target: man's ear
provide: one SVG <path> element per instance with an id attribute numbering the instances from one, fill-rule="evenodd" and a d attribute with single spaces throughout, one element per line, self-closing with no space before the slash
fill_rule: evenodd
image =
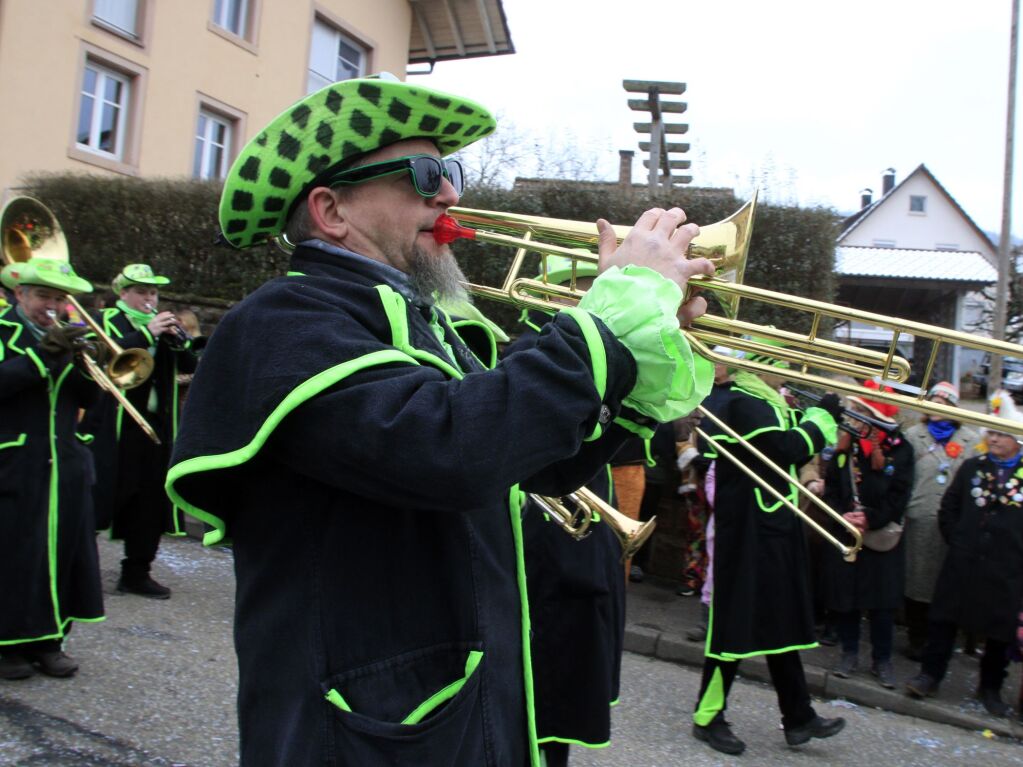
<path id="1" fill-rule="evenodd" d="M 306 201 L 312 227 L 316 235 L 325 235 L 324 240 L 337 242 L 343 241 L 348 232 L 348 222 L 341 208 L 338 196 L 328 187 L 321 186 L 313 188 L 309 193 Z"/>

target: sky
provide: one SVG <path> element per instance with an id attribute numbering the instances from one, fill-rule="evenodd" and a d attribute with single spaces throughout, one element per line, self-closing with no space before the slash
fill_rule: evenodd
<path id="1" fill-rule="evenodd" d="M 685 82 L 686 94 L 669 98 L 689 104 L 685 114 L 665 116 L 667 122 L 687 122 L 690 132 L 673 140 L 689 143 L 692 185 L 733 187 L 740 197 L 748 197 L 756 184 L 771 202 L 826 207 L 848 214 L 860 207 L 860 191 L 870 187 L 878 197 L 885 168 L 895 168 L 897 183 L 923 163 L 980 228 L 997 235 L 1001 231 L 1008 95 L 1011 0 L 858 0 L 852 3 L 833 0 L 502 0 L 516 54 L 438 63 L 431 74 L 408 79 L 476 100 L 496 113 L 500 129 L 592 157 L 593 178 L 616 180 L 620 149 L 635 149 L 634 182 L 647 179 L 633 122 L 649 121 L 648 115 L 628 109 L 624 79 Z M 1023 102 L 1017 65 L 1012 233 L 1023 236 Z"/>

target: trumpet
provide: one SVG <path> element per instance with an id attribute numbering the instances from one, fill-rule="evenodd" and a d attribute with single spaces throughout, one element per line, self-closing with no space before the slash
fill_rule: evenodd
<path id="1" fill-rule="evenodd" d="M 176 349 L 183 349 L 194 339 L 179 323 L 175 315 L 175 324 L 171 325 L 171 330 L 175 338 L 175 342 L 171 345 Z M 147 302 L 143 304 L 144 309 L 147 314 L 154 313 L 156 308 L 153 304 Z"/>
<path id="2" fill-rule="evenodd" d="M 67 242 L 57 219 L 45 205 L 32 197 L 16 197 L 9 201 L 0 213 L 0 251 L 6 264 L 22 262 L 35 258 L 46 258 L 67 262 L 69 258 Z M 154 359 L 145 349 L 123 349 L 111 338 L 73 296 L 67 296 L 67 303 L 72 306 L 99 342 L 109 349 L 112 357 L 104 370 L 89 353 L 87 345 L 80 350 L 79 356 L 90 375 L 102 389 L 112 395 L 155 443 L 161 443 L 155 431 L 124 395 L 122 390 L 137 387 L 146 381 L 153 371 Z M 33 231 L 32 237 L 27 234 L 27 230 Z"/>

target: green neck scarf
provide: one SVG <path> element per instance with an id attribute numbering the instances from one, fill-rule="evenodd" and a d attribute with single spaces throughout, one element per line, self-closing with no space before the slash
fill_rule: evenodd
<path id="1" fill-rule="evenodd" d="M 156 312 L 148 313 L 132 308 L 122 300 L 116 301 L 116 307 L 122 311 L 129 319 L 132 325 L 137 329 L 144 327 L 156 316 Z"/>
<path id="2" fill-rule="evenodd" d="M 754 396 L 762 399 L 777 407 L 788 408 L 788 406 L 781 394 L 776 390 L 771 387 L 753 373 L 746 371 L 740 371 L 735 376 L 734 380 L 736 385 Z"/>

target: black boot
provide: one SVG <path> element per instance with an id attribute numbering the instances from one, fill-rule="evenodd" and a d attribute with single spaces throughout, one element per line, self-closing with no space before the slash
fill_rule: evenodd
<path id="1" fill-rule="evenodd" d="M 690 629 L 686 632 L 686 637 L 688 641 L 699 642 L 705 641 L 708 633 L 709 613 L 709 606 L 701 602 L 700 608 L 701 610 L 701 623 L 695 627 Z"/>
<path id="2" fill-rule="evenodd" d="M 696 739 L 705 742 L 714 749 L 725 754 L 740 755 L 745 749 L 745 743 L 736 737 L 731 731 L 729 723 L 725 721 L 723 713 L 719 712 L 709 724 L 704 726 L 693 723 L 692 734 Z"/>
<path id="3" fill-rule="evenodd" d="M 991 688 L 980 688 L 977 693 L 977 697 L 990 715 L 1001 718 L 1007 717 L 1011 712 L 1011 707 L 1002 700 L 999 689 Z"/>
<path id="4" fill-rule="evenodd" d="M 823 718 L 818 715 L 805 724 L 797 727 L 785 729 L 785 738 L 788 745 L 793 746 L 804 744 L 812 738 L 824 739 L 837 734 L 845 727 L 845 720 L 841 718 Z"/>
<path id="5" fill-rule="evenodd" d="M 171 595 L 171 590 L 156 581 L 150 576 L 148 564 L 141 564 L 126 559 L 122 561 L 122 573 L 117 585 L 117 590 L 122 593 L 130 593 L 153 599 L 169 599 Z"/>

